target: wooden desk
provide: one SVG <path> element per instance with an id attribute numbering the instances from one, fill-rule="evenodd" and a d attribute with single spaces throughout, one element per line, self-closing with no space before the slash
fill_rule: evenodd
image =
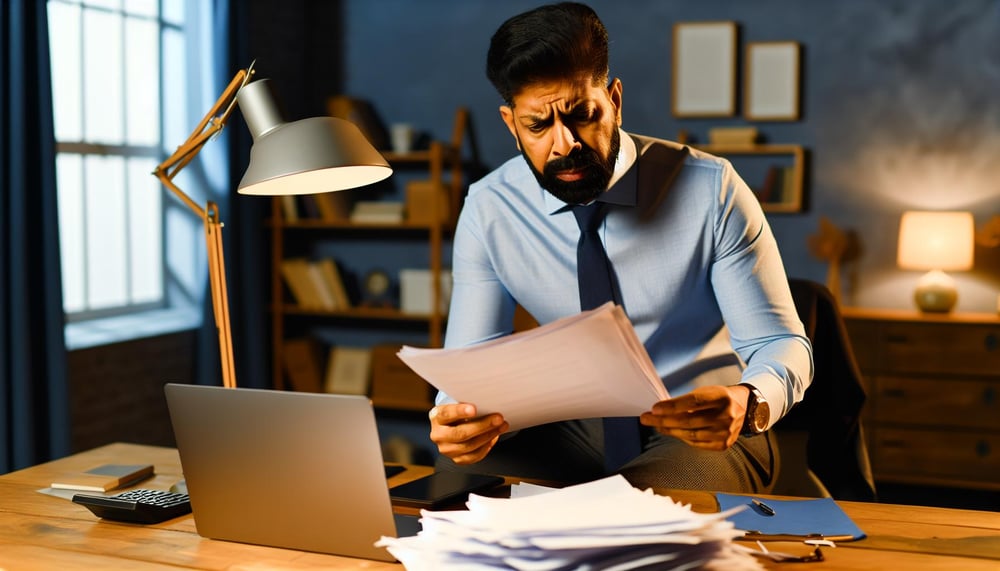
<path id="1" fill-rule="evenodd" d="M 156 478 L 142 482 L 139 487 L 167 489 L 181 478 L 179 458 L 174 449 L 118 443 L 109 445 L 48 463 L 0 476 L 0 568 L 14 570 L 57 569 L 94 569 L 115 570 L 192 568 L 197 569 L 401 569 L 400 565 L 282 549 L 211 540 L 198 537 L 191 515 L 150 526 L 98 521 L 85 507 L 36 491 L 49 485 L 53 475 L 65 471 L 84 470 L 103 463 L 154 463 Z M 997 570 L 1000 566 L 1000 513 L 907 506 L 840 502 L 844 509 L 868 535 L 868 539 L 823 549 L 827 561 L 810 564 L 802 569 L 876 569 L 903 568 L 913 571 L 928 569 Z M 713 495 L 707 492 L 677 491 L 669 494 L 679 501 L 690 502 L 696 511 L 709 512 L 717 510 Z M 396 485 L 428 473 L 431 468 L 418 466 L 390 479 L 390 485 Z M 773 543 L 768 549 L 805 554 L 804 545 L 793 543 Z"/>

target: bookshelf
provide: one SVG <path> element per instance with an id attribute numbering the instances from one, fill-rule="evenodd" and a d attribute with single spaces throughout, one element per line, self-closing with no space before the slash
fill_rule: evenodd
<path id="1" fill-rule="evenodd" d="M 802 211 L 804 203 L 803 194 L 805 171 L 805 149 L 799 144 L 697 144 L 696 148 L 717 156 L 728 158 L 734 162 L 734 167 L 751 187 L 758 198 L 764 211 L 775 213 L 794 213 Z"/>
<path id="2" fill-rule="evenodd" d="M 398 222 L 352 222 L 349 216 L 325 214 L 327 209 L 314 209 L 312 214 L 291 219 L 287 214 L 288 205 L 281 196 L 274 199 L 268 224 L 271 238 L 272 385 L 276 389 L 310 390 L 327 385 L 328 379 L 291 378 L 293 371 L 307 368 L 288 360 L 308 357 L 320 360 L 311 373 L 328 371 L 327 355 L 334 353 L 335 347 L 307 352 L 300 347 L 302 339 L 312 329 L 330 325 L 345 329 L 419 332 L 425 337 L 427 346 L 442 346 L 447 309 L 442 294 L 444 236 L 453 229 L 461 202 L 464 185 L 461 149 L 467 118 L 467 111 L 461 107 L 456 113 L 456 124 L 452 142 L 432 141 L 427 149 L 403 154 L 387 152 L 382 154 L 397 171 L 426 176 L 423 182 L 432 191 L 421 204 L 407 204 L 407 217 Z M 427 270 L 430 275 L 430 311 L 426 313 L 404 312 L 399 306 L 371 305 L 353 294 L 349 305 L 305 303 L 294 294 L 282 270 L 290 259 L 303 259 L 314 264 L 325 259 L 338 263 L 335 256 L 316 255 L 317 245 L 342 241 L 357 243 L 403 242 L 427 249 Z M 376 407 L 395 410 L 427 410 L 433 405 L 431 387 L 406 368 L 379 362 L 383 360 L 399 361 L 385 346 L 372 346 L 371 380 L 369 393 Z M 339 275 L 349 294 L 356 291 L 351 274 L 340 268 Z M 418 220 L 409 218 L 418 208 L 421 214 Z M 289 354 L 288 347 L 298 349 Z"/>

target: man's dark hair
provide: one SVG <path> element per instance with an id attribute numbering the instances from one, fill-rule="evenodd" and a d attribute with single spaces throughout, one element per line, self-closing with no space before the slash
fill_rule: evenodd
<path id="1" fill-rule="evenodd" d="M 504 22 L 492 37 L 487 59 L 487 76 L 507 104 L 512 104 L 514 95 L 526 86 L 539 81 L 564 79 L 580 74 L 589 74 L 594 83 L 606 82 L 608 74 L 608 38 L 607 31 L 595 12 L 588 6 L 579 3 L 565 2 L 540 7 L 513 17 Z"/>

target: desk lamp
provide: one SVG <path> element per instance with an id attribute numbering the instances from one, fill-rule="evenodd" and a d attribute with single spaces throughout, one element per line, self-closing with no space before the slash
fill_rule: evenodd
<path id="1" fill-rule="evenodd" d="M 178 198 L 203 220 L 208 256 L 210 288 L 219 344 L 223 385 L 231 388 L 236 386 L 221 229 L 217 204 L 209 200 L 203 208 L 174 184 L 173 179 L 225 125 L 234 106 L 238 104 L 253 138 L 250 163 L 238 189 L 240 194 L 261 195 L 281 195 L 306 194 L 349 189 L 377 182 L 390 176 L 392 171 L 387 162 L 364 137 L 355 125 L 345 120 L 328 117 L 316 117 L 285 123 L 275 103 L 268 80 L 249 81 L 254 73 L 252 63 L 247 69 L 239 71 L 189 137 L 170 157 L 157 166 L 153 174 Z"/>
<path id="2" fill-rule="evenodd" d="M 967 212 L 938 212 L 906 211 L 901 217 L 897 263 L 901 269 L 928 270 L 918 281 L 914 294 L 914 301 L 921 310 L 927 312 L 950 312 L 957 301 L 957 290 L 954 280 L 944 272 L 955 270 L 970 270 L 973 266 L 973 246 L 974 224 L 972 214 Z"/>

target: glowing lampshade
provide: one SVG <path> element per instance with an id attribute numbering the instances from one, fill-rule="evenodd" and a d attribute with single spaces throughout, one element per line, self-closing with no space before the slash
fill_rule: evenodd
<path id="1" fill-rule="evenodd" d="M 927 274 L 921 277 L 914 292 L 914 300 L 922 311 L 941 312 L 951 311 L 957 301 L 957 291 L 954 280 L 943 272 L 968 270 L 973 267 L 973 251 L 974 222 L 971 212 L 941 212 L 909 211 L 902 214 L 900 226 L 897 263 L 900 268 L 911 270 L 928 270 Z"/>

